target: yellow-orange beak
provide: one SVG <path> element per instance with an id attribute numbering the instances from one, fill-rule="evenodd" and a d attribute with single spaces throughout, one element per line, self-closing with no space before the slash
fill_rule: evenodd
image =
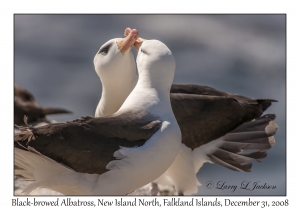
<path id="1" fill-rule="evenodd" d="M 129 49 L 132 47 L 139 37 L 138 31 L 134 29 L 132 30 L 130 30 L 128 34 L 125 38 L 118 39 L 117 41 L 117 45 L 119 49 L 122 53 L 123 54 Z"/>
<path id="2" fill-rule="evenodd" d="M 143 42 L 147 40 L 143 38 L 142 38 L 138 36 L 138 37 L 134 43 L 135 44 L 133 44 L 137 51 L 138 51 Z M 126 36 L 126 37 L 130 35 L 131 34 L 133 30 L 137 30 L 135 29 L 126 28 L 124 32 L 124 36 Z"/>

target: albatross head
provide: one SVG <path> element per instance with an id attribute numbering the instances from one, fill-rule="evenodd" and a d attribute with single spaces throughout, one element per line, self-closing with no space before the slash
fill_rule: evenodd
<path id="1" fill-rule="evenodd" d="M 138 37 L 138 32 L 134 28 L 127 37 L 123 38 L 119 38 L 111 39 L 101 46 L 99 50 L 96 54 L 94 58 L 94 64 L 96 72 L 100 78 L 102 83 L 112 83 L 110 78 L 114 78 L 114 83 L 118 83 L 119 81 L 123 80 L 127 72 L 122 73 L 122 68 L 125 68 L 131 70 L 130 74 L 135 74 L 136 69 L 133 55 L 131 49 Z"/>
<path id="2" fill-rule="evenodd" d="M 144 80 L 142 82 L 152 87 L 166 88 L 169 94 L 171 84 L 172 86 L 176 65 L 175 60 L 169 48 L 165 44 L 160 41 L 156 40 L 144 40 L 138 50 L 138 54 L 136 60 L 140 79 Z"/>

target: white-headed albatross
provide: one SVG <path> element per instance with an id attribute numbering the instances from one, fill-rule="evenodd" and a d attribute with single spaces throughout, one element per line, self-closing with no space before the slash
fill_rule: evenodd
<path id="1" fill-rule="evenodd" d="M 155 40 L 143 42 L 137 60 L 139 79 L 135 87 L 116 114 L 96 118 L 86 117 L 72 122 L 53 124 L 35 128 L 28 126 L 19 128 L 23 131 L 15 136 L 15 174 L 29 180 L 35 180 L 24 191 L 28 193 L 38 187 L 48 188 L 66 195 L 125 195 L 137 189 L 154 180 L 164 173 L 174 160 L 181 146 L 181 132 L 172 111 L 169 95 L 175 71 L 175 60 L 170 50 L 162 42 Z M 135 41 L 133 32 L 130 43 L 127 39 L 116 40 L 120 45 L 128 43 L 130 48 Z M 108 50 L 114 49 L 111 45 Z"/>
<path id="2" fill-rule="evenodd" d="M 206 86 L 192 85 L 176 85 L 172 84 L 170 98 L 173 111 L 182 132 L 182 146 L 179 153 L 170 168 L 158 179 L 154 182 L 161 184 L 174 186 L 179 194 L 189 195 L 197 192 L 199 183 L 197 179 L 196 174 L 205 162 L 216 163 L 232 170 L 247 172 L 251 171 L 252 163 L 253 158 L 257 160 L 266 157 L 266 150 L 270 149 L 275 143 L 274 136 L 278 128 L 274 121 L 275 115 L 271 114 L 262 116 L 263 112 L 276 100 L 264 99 L 254 99 L 224 92 Z M 112 39 L 101 46 L 99 52 L 106 48 L 106 46 L 110 46 L 105 54 L 97 53 L 94 60 L 95 70 L 99 77 L 102 83 L 102 96 L 96 110 L 96 117 L 108 115 L 113 113 L 121 107 L 123 101 L 135 86 L 139 78 L 136 72 L 133 55 L 131 51 L 123 54 L 117 50 L 116 39 Z M 138 53 L 148 54 L 146 49 L 140 47 L 144 39 L 139 38 L 134 45 L 138 49 Z M 130 34 L 131 29 L 127 28 L 124 35 Z M 157 190 L 153 189 L 151 194 L 156 194 Z M 148 93 L 140 93 L 146 98 Z M 249 153 L 243 153 L 243 151 L 253 151 Z M 153 81 L 159 80 L 158 76 Z"/>
<path id="3" fill-rule="evenodd" d="M 19 125 L 24 123 L 24 119 L 23 121 L 25 115 L 27 116 L 27 120 L 29 123 L 48 122 L 50 122 L 46 119 L 46 115 L 53 114 L 60 114 L 71 113 L 70 111 L 61 108 L 45 107 L 40 106 L 32 94 L 25 89 L 15 84 L 14 87 L 14 123 Z"/>

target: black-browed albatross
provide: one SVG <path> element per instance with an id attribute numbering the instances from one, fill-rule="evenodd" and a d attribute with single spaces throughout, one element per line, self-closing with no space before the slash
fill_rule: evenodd
<path id="1" fill-rule="evenodd" d="M 32 94 L 25 89 L 15 84 L 14 87 L 14 123 L 19 125 L 24 123 L 24 116 L 27 116 L 27 123 L 50 122 L 46 119 L 46 115 L 55 114 L 66 114 L 72 113 L 69 111 L 61 108 L 45 107 L 40 106 Z"/>
<path id="2" fill-rule="evenodd" d="M 266 157 L 266 151 L 274 145 L 275 141 L 273 136 L 277 130 L 277 125 L 274 123 L 275 115 L 266 115 L 262 116 L 263 112 L 276 100 L 264 99 L 254 99 L 224 92 L 206 86 L 192 85 L 174 85 L 173 83 L 170 96 L 172 108 L 182 133 L 183 143 L 180 152 L 171 166 L 159 179 L 155 180 L 155 182 L 166 185 L 174 185 L 179 194 L 183 194 L 187 195 L 196 193 L 198 190 L 198 182 L 196 174 L 205 162 L 216 163 L 232 170 L 247 172 L 251 171 L 252 163 L 252 159 L 260 159 Z M 96 72 L 100 78 L 102 85 L 102 95 L 95 113 L 96 117 L 109 115 L 117 111 L 122 104 L 124 100 L 134 87 L 138 79 L 133 55 L 131 51 L 120 53 L 116 44 L 116 39 L 112 39 L 101 46 L 94 59 L 94 64 Z M 143 41 L 140 37 L 134 44 L 140 54 L 141 50 L 146 54 L 148 53 L 140 47 Z M 125 35 L 129 34 L 132 29 L 126 28 Z M 244 150 L 253 151 L 250 153 L 243 153 Z M 156 189 L 151 192 L 156 195 Z"/>
<path id="3" fill-rule="evenodd" d="M 181 132 L 172 111 L 169 94 L 175 71 L 175 61 L 171 52 L 162 42 L 155 40 L 143 42 L 141 47 L 147 54 L 140 51 L 137 60 L 139 75 L 139 80 L 134 88 L 121 107 L 115 114 L 104 117 L 93 118 L 87 117 L 70 122 L 53 124 L 35 128 L 28 126 L 19 128 L 23 131 L 15 136 L 15 174 L 36 182 L 29 185 L 24 191 L 28 193 L 38 187 L 45 187 L 62 193 L 66 195 L 125 195 L 141 187 L 157 178 L 171 165 L 181 146 Z M 127 38 L 118 40 L 119 45 L 129 43 L 128 49 L 134 42 L 135 33 L 133 33 Z"/>

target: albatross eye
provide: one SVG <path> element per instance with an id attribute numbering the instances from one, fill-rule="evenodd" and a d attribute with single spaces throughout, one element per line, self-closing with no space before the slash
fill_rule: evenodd
<path id="1" fill-rule="evenodd" d="M 145 50 L 141 48 L 141 52 L 147 55 L 149 54 L 145 51 Z"/>
<path id="2" fill-rule="evenodd" d="M 100 49 L 98 53 L 99 54 L 106 55 L 108 52 L 111 45 L 107 45 L 109 46 L 106 46 Z"/>
<path id="3" fill-rule="evenodd" d="M 108 52 L 108 47 L 106 47 L 104 48 L 98 51 L 100 52 L 98 54 L 106 55 Z"/>

